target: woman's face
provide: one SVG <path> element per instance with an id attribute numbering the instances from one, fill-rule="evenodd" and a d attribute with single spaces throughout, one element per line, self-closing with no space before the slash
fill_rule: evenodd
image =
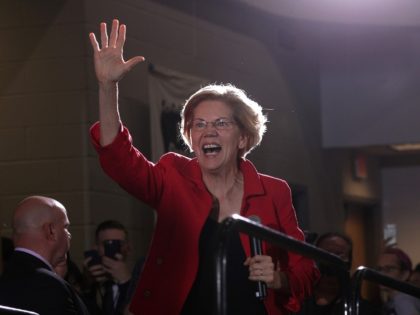
<path id="1" fill-rule="evenodd" d="M 234 121 L 231 109 L 223 101 L 213 100 L 207 100 L 198 104 L 193 113 L 193 117 L 191 133 L 191 138 L 192 148 L 198 160 L 200 166 L 203 172 L 219 172 L 233 168 L 237 166 L 238 151 L 246 146 L 246 140 L 237 125 Z"/>

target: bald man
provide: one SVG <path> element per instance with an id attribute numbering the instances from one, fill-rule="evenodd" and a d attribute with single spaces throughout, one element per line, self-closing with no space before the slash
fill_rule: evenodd
<path id="1" fill-rule="evenodd" d="M 23 200 L 16 208 L 13 215 L 13 237 L 15 250 L 5 271 L 0 281 L 0 304 L 34 311 L 42 315 L 65 315 L 88 314 L 86 307 L 68 283 L 58 276 L 53 270 L 55 266 L 66 259 L 66 254 L 69 249 L 71 236 L 68 230 L 69 222 L 65 208 L 61 203 L 51 198 L 40 196 L 32 196 Z"/>

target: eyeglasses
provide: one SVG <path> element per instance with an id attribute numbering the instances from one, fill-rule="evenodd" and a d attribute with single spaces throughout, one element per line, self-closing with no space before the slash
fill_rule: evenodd
<path id="1" fill-rule="evenodd" d="M 223 118 L 220 118 L 210 122 L 200 119 L 195 119 L 192 124 L 192 129 L 195 131 L 203 131 L 207 128 L 208 124 L 210 124 L 216 129 L 220 131 L 231 129 L 235 122 L 231 120 Z"/>
<path id="2" fill-rule="evenodd" d="M 375 269 L 379 272 L 388 274 L 393 272 L 401 270 L 401 268 L 396 266 L 388 265 L 386 266 L 377 266 Z"/>

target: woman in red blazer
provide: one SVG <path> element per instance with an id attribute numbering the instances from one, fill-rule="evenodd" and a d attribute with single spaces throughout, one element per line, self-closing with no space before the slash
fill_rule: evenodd
<path id="1" fill-rule="evenodd" d="M 91 129 L 92 140 L 99 154 L 102 167 L 108 175 L 134 196 L 153 207 L 157 212 L 157 222 L 152 243 L 130 307 L 132 314 L 174 315 L 201 314 L 214 314 L 214 273 L 213 266 L 214 248 L 213 237 L 220 221 L 236 213 L 245 216 L 258 216 L 263 224 L 303 241 L 303 235 L 297 224 L 295 212 L 292 205 L 290 189 L 285 181 L 258 173 L 252 163 L 244 157 L 259 144 L 265 131 L 266 118 L 262 113 L 262 107 L 247 97 L 243 91 L 231 85 L 209 85 L 194 93 L 186 102 L 182 111 L 181 133 L 186 144 L 196 157 L 192 159 L 173 153 L 164 154 L 157 163 L 153 163 L 133 146 L 129 132 L 121 123 L 118 108 L 118 83 L 128 71 L 144 59 L 141 55 L 124 62 L 122 54 L 127 28 L 114 19 L 109 39 L 105 23 L 101 23 L 101 46 L 97 42 L 94 33 L 89 34 L 94 53 L 95 70 L 99 84 L 99 121 Z M 318 272 L 312 261 L 301 256 L 284 251 L 269 244 L 263 243 L 264 254 L 251 257 L 248 238 L 239 234 L 232 237 L 228 259 L 228 314 L 285 314 L 299 309 L 300 301 L 312 291 L 312 283 L 318 278 Z M 260 301 L 255 295 L 255 281 L 264 281 L 269 288 L 267 297 Z"/>

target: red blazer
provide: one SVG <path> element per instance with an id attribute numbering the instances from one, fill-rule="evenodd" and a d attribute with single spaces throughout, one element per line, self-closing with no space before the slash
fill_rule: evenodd
<path id="1" fill-rule="evenodd" d="M 132 146 L 131 135 L 123 126 L 111 145 L 101 147 L 99 143 L 99 123 L 91 127 L 92 141 L 99 155 L 101 164 L 106 173 L 128 192 L 157 210 L 157 221 L 152 242 L 144 268 L 129 309 L 135 314 L 149 315 L 164 315 L 179 314 L 194 282 L 198 266 L 198 247 L 201 230 L 209 214 L 212 203 L 212 197 L 204 185 L 200 168 L 196 159 L 192 159 L 173 153 L 164 154 L 156 164 L 147 160 L 142 153 Z M 298 228 L 295 212 L 292 205 L 290 189 L 285 181 L 258 173 L 250 161 L 241 159 L 240 167 L 244 180 L 244 193 L 240 215 L 247 217 L 257 215 L 263 224 L 302 241 L 304 233 Z M 297 311 L 303 298 L 311 293 L 313 283 L 318 277 L 318 272 L 312 260 L 279 249 L 265 242 L 263 246 L 266 254 L 272 256 L 274 261 L 280 261 L 281 268 L 288 276 L 291 294 L 287 295 L 280 290 L 268 289 L 268 295 L 264 302 L 269 315 L 288 314 L 288 311 Z M 241 239 L 246 256 L 250 256 L 249 238 L 242 234 Z"/>

